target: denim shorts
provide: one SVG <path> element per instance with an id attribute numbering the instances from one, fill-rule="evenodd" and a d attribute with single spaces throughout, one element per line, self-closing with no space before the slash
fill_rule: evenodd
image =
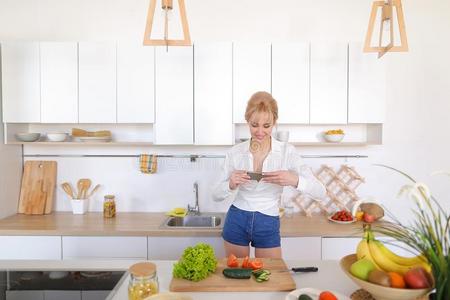
<path id="1" fill-rule="evenodd" d="M 278 216 L 271 216 L 256 212 L 242 210 L 232 205 L 231 205 L 226 216 L 222 235 L 224 240 L 230 243 L 242 246 L 248 246 L 251 242 L 251 246 L 258 248 L 272 248 L 281 246 L 280 235 L 280 220 Z"/>

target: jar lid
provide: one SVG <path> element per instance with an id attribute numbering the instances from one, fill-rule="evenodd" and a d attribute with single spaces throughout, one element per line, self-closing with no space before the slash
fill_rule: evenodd
<path id="1" fill-rule="evenodd" d="M 156 266 L 154 263 L 148 262 L 140 262 L 142 263 L 137 263 L 131 266 L 129 270 L 131 274 L 132 274 L 137 277 L 141 277 L 150 276 L 156 273 Z"/>
<path id="2" fill-rule="evenodd" d="M 113 195 L 105 195 L 104 198 L 107 199 L 113 199 L 116 197 Z"/>

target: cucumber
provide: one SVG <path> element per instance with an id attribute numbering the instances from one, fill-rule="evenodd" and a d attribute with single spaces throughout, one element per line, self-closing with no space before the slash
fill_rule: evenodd
<path id="1" fill-rule="evenodd" d="M 256 281 L 259 282 L 268 281 L 269 279 L 269 275 L 271 274 L 269 270 L 261 269 L 257 270 L 255 270 L 251 273 L 254 275 Z"/>
<path id="2" fill-rule="evenodd" d="M 251 269 L 235 268 L 227 268 L 223 270 L 223 275 L 228 278 L 241 279 L 248 279 L 251 277 L 252 271 Z"/>
<path id="3" fill-rule="evenodd" d="M 313 300 L 311 297 L 305 294 L 301 294 L 298 298 L 298 300 Z"/>

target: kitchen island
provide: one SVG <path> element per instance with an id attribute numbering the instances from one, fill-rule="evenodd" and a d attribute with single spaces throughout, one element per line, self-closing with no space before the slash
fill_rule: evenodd
<path id="1" fill-rule="evenodd" d="M 304 273 L 292 274 L 297 288 L 314 288 L 335 291 L 348 296 L 358 288 L 343 272 L 340 268 L 338 261 L 305 261 L 299 260 L 297 261 L 286 261 L 288 267 L 300 267 L 315 266 L 319 268 L 319 271 L 314 273 Z M 32 261 L 18 260 L 6 261 L 0 260 L 0 270 L 10 269 L 21 270 L 64 270 L 73 269 L 94 271 L 107 270 L 126 270 L 137 261 L 99 260 L 92 260 L 44 261 L 36 260 Z M 245 299 L 272 300 L 283 300 L 289 292 L 194 292 L 192 293 L 185 293 L 194 299 L 205 300 Z M 173 261 L 153 261 L 157 266 L 157 270 L 160 286 L 160 292 L 165 292 L 169 291 L 169 287 L 172 276 L 172 271 Z M 114 290 L 107 299 L 114 300 L 124 300 L 128 299 L 127 293 L 128 279 L 128 273 Z"/>

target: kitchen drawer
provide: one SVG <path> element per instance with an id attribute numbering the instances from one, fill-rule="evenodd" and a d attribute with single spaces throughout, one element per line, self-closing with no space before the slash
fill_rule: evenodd
<path id="1" fill-rule="evenodd" d="M 62 237 L 63 259 L 101 259 L 105 258 L 110 259 L 147 259 L 147 237 L 94 237 Z"/>
<path id="2" fill-rule="evenodd" d="M 96 290 L 94 291 L 81 291 L 81 299 L 84 300 L 100 300 L 107 299 L 108 295 L 112 292 L 108 290 Z"/>
<path id="3" fill-rule="evenodd" d="M 189 246 L 194 246 L 199 243 L 206 243 L 211 245 L 214 249 L 216 257 L 224 257 L 225 255 L 223 240 L 221 237 L 148 237 L 148 260 L 155 260 L 157 259 L 162 260 L 178 260 L 181 256 L 185 248 Z"/>
<path id="4" fill-rule="evenodd" d="M 343 257 L 350 254 L 356 253 L 356 248 L 358 244 L 361 240 L 361 238 L 322 238 L 322 260 L 339 260 Z"/>
<path id="5" fill-rule="evenodd" d="M 33 290 L 25 291 L 21 290 L 19 291 L 13 290 L 9 290 L 5 291 L 5 298 L 3 299 L 10 300 L 44 300 L 44 292 L 39 290 L 37 291 Z"/>
<path id="6" fill-rule="evenodd" d="M 45 290 L 46 291 L 43 291 L 45 300 L 62 300 L 60 299 L 69 300 L 79 300 L 83 299 L 84 300 L 84 298 L 82 298 L 81 291 L 60 290 Z"/>
<path id="7" fill-rule="evenodd" d="M 320 260 L 321 241 L 321 237 L 285 237 L 281 239 L 282 255 L 284 260 Z"/>
<path id="8" fill-rule="evenodd" d="M 42 259 L 61 260 L 61 236 L 0 236 L 0 253 L 0 259 L 4 260 L 11 259 Z"/>
<path id="9" fill-rule="evenodd" d="M 322 238 L 322 260 L 339 260 L 343 257 L 347 255 L 356 253 L 357 246 L 361 239 L 362 238 Z M 385 237 L 377 237 L 377 239 L 383 242 L 387 248 L 391 249 L 394 252 L 399 255 L 408 257 L 409 256 L 415 256 L 414 252 L 411 252 L 406 245 L 391 238 Z"/>

